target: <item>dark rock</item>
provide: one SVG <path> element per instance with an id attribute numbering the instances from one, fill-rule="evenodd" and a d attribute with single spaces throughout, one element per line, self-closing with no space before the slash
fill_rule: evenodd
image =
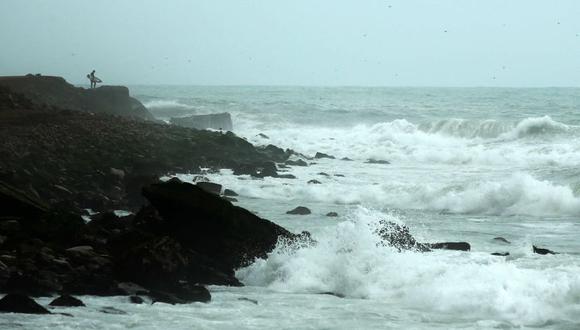
<path id="1" fill-rule="evenodd" d="M 423 252 L 428 252 L 429 249 L 426 244 L 418 243 L 410 233 L 408 227 L 404 225 L 400 225 L 392 222 L 381 219 L 379 222 L 381 226 L 377 231 L 377 234 L 383 239 L 382 244 L 396 248 L 399 252 L 403 250 L 407 250 Z"/>
<path id="2" fill-rule="evenodd" d="M 336 212 L 329 212 L 325 215 L 328 217 L 338 217 L 338 213 Z"/>
<path id="3" fill-rule="evenodd" d="M 329 295 L 339 298 L 345 298 L 345 295 L 339 293 L 331 292 L 322 292 L 319 294 L 325 295 Z"/>
<path id="4" fill-rule="evenodd" d="M 287 160 L 294 153 L 292 150 L 288 149 L 285 150 L 281 148 L 275 146 L 271 144 L 268 145 L 264 147 L 259 147 L 257 148 L 259 152 L 265 155 L 270 159 L 276 162 L 283 162 Z"/>
<path id="5" fill-rule="evenodd" d="M 232 197 L 239 196 L 237 195 L 239 194 L 234 191 L 230 189 L 225 189 L 224 192 L 224 196 Z"/>
<path id="6" fill-rule="evenodd" d="M 61 77 L 41 76 L 23 76 L 19 77 L 4 77 L 0 78 L 0 86 L 4 86 L 13 92 L 21 94 L 30 100 L 33 104 L 94 113 L 104 113 L 148 120 L 153 120 L 154 118 L 140 102 L 130 97 L 128 88 L 121 86 L 102 86 L 98 88 L 88 90 L 74 87 L 73 85 L 69 84 Z"/>
<path id="7" fill-rule="evenodd" d="M 206 303 L 211 301 L 211 294 L 206 288 L 202 286 L 194 285 L 195 286 L 190 286 L 186 289 L 179 292 L 178 297 L 188 302 L 202 302 Z"/>
<path id="8" fill-rule="evenodd" d="M 173 179 L 165 183 L 152 185 L 144 189 L 143 193 L 166 221 L 170 234 L 181 244 L 222 263 L 232 269 L 238 268 L 257 257 L 265 257 L 267 252 L 273 249 L 279 237 L 286 237 L 291 238 L 295 236 L 283 228 L 267 220 L 259 218 L 250 212 L 234 205 L 193 185 Z"/>
<path id="9" fill-rule="evenodd" d="M 134 304 L 143 304 L 144 302 L 143 298 L 134 295 L 129 297 L 130 302 Z"/>
<path id="10" fill-rule="evenodd" d="M 237 299 L 240 301 L 246 301 L 254 304 L 257 305 L 259 304 L 257 300 L 252 299 L 244 297 L 241 297 Z"/>
<path id="11" fill-rule="evenodd" d="M 286 214 L 297 215 L 306 215 L 311 214 L 311 211 L 307 207 L 299 206 L 291 210 L 286 212 Z"/>
<path id="12" fill-rule="evenodd" d="M 0 181 L 0 205 L 2 205 L 2 209 L 0 211 L 0 216 L 5 217 L 11 216 L 15 217 L 36 218 L 45 215 L 49 208 L 47 205 L 33 196 L 4 182 Z"/>
<path id="13" fill-rule="evenodd" d="M 295 176 L 291 174 L 281 174 L 283 175 L 278 175 L 277 178 L 288 179 L 296 179 L 296 176 Z"/>
<path id="14" fill-rule="evenodd" d="M 76 298 L 69 295 L 63 295 L 55 299 L 49 304 L 50 306 L 71 307 L 78 307 L 85 306 L 85 304 L 80 300 Z"/>
<path id="15" fill-rule="evenodd" d="M 325 177 L 329 177 L 330 175 L 324 172 L 319 172 L 318 175 L 325 176 Z"/>
<path id="16" fill-rule="evenodd" d="M 197 182 L 196 185 L 205 191 L 216 195 L 221 195 L 222 185 L 214 183 L 208 182 Z"/>
<path id="17" fill-rule="evenodd" d="M 494 240 L 493 241 L 501 243 L 510 244 L 512 243 L 506 239 L 502 237 L 496 237 L 492 239 Z"/>
<path id="18" fill-rule="evenodd" d="M 341 160 L 346 161 L 353 161 L 353 160 L 347 157 L 343 157 L 342 159 L 341 157 Z"/>
<path id="19" fill-rule="evenodd" d="M 493 252 L 495 253 L 491 253 L 491 255 L 496 256 L 508 256 L 511 254 L 508 252 Z"/>
<path id="20" fill-rule="evenodd" d="M 462 251 L 470 251 L 471 247 L 469 243 L 465 242 L 443 242 L 441 243 L 430 243 L 426 244 L 429 248 L 434 249 L 459 250 Z"/>
<path id="21" fill-rule="evenodd" d="M 180 304 L 185 304 L 188 302 L 172 294 L 166 292 L 158 291 L 151 291 L 149 295 L 149 296 L 152 300 L 152 303 L 164 303 L 173 305 Z"/>
<path id="22" fill-rule="evenodd" d="M 238 200 L 237 199 L 233 197 L 223 196 L 222 198 L 228 201 L 233 203 L 234 202 L 238 202 Z"/>
<path id="23" fill-rule="evenodd" d="M 312 179 L 307 182 L 309 184 L 321 184 L 321 182 L 315 179 Z"/>
<path id="24" fill-rule="evenodd" d="M 542 255 L 553 254 L 551 255 L 559 254 L 555 252 L 548 249 L 543 248 L 539 248 L 534 245 L 533 246 L 533 253 L 539 254 Z"/>
<path id="25" fill-rule="evenodd" d="M 329 159 L 335 159 L 335 157 L 324 153 L 318 152 L 317 152 L 314 157 L 316 159 L 328 158 Z"/>
<path id="26" fill-rule="evenodd" d="M 386 160 L 382 160 L 372 159 L 373 158 L 366 160 L 366 163 L 371 164 L 382 164 L 387 165 L 385 164 L 390 164 L 390 162 Z"/>
<path id="27" fill-rule="evenodd" d="M 0 312 L 18 313 L 35 314 L 52 314 L 46 309 L 38 304 L 32 299 L 25 295 L 19 294 L 8 294 L 1 299 L 0 300 Z"/>
<path id="28" fill-rule="evenodd" d="M 288 160 L 284 163 L 287 165 L 294 166 L 308 166 L 308 162 L 307 164 L 304 160 L 301 159 L 297 159 L 299 160 Z"/>
<path id="29" fill-rule="evenodd" d="M 255 163 L 238 164 L 232 167 L 234 175 L 250 175 L 254 177 L 258 177 L 260 178 L 267 177 L 277 177 L 277 168 L 275 163 L 271 162 L 257 162 Z"/>
<path id="30" fill-rule="evenodd" d="M 208 128 L 229 131 L 233 131 L 233 126 L 230 113 L 224 113 L 201 115 L 192 115 L 184 117 L 175 117 L 170 119 L 170 122 L 175 125 L 203 130 Z"/>
<path id="31" fill-rule="evenodd" d="M 270 138 L 266 135 L 262 133 L 260 133 L 256 136 L 266 139 L 268 139 Z"/>
<path id="32" fill-rule="evenodd" d="M 124 311 L 113 307 L 107 306 L 106 307 L 102 307 L 100 310 L 100 312 L 107 314 L 120 315 L 127 315 L 128 313 Z"/>
<path id="33" fill-rule="evenodd" d="M 346 177 L 342 174 L 337 174 L 333 175 L 336 177 Z"/>

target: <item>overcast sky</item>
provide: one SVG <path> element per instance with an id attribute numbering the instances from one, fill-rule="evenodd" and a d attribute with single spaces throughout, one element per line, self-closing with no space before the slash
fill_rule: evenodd
<path id="1" fill-rule="evenodd" d="M 240 0 L 0 0 L 0 75 L 35 73 L 59 75 L 74 83 L 85 83 L 87 73 L 94 69 L 99 77 L 109 84 L 281 85 L 373 85 L 396 86 L 580 86 L 580 0 Z"/>

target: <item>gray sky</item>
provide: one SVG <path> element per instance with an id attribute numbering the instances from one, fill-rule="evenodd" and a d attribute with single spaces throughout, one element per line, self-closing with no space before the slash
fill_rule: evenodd
<path id="1" fill-rule="evenodd" d="M 0 75 L 35 73 L 59 75 L 74 83 L 86 82 L 85 75 L 94 68 L 101 79 L 110 84 L 287 85 L 373 85 L 396 86 L 580 86 L 580 0 L 242 0 L 89 0 L 0 0 Z"/>

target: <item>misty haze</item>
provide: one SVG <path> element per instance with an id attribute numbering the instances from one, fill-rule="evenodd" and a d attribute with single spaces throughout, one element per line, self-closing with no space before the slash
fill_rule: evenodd
<path id="1" fill-rule="evenodd" d="M 299 0 L 127 1 L 4 0 L 0 1 L 0 329 L 76 328 L 206 329 L 580 329 L 580 5 L 574 0 L 405 0 L 361 1 Z"/>

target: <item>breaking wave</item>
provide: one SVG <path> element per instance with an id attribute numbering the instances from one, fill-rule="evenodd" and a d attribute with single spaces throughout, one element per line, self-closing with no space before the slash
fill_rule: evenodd
<path id="1" fill-rule="evenodd" d="M 580 269 L 578 265 L 570 264 L 553 269 L 535 269 L 527 267 L 525 261 L 497 259 L 486 253 L 470 252 L 466 253 L 445 251 L 426 253 L 406 252 L 398 253 L 377 243 L 380 239 L 375 230 L 380 218 L 398 221 L 396 216 L 382 213 L 360 207 L 348 220 L 328 229 L 315 237 L 317 244 L 297 249 L 280 243 L 265 261 L 261 259 L 248 267 L 238 270 L 236 275 L 247 285 L 264 286 L 276 291 L 299 293 L 324 293 L 329 292 L 346 297 L 389 301 L 400 306 L 433 312 L 460 314 L 466 317 L 483 316 L 508 321 L 518 325 L 542 324 L 547 321 L 558 318 L 572 318 L 580 303 L 580 277 L 576 276 Z"/>

